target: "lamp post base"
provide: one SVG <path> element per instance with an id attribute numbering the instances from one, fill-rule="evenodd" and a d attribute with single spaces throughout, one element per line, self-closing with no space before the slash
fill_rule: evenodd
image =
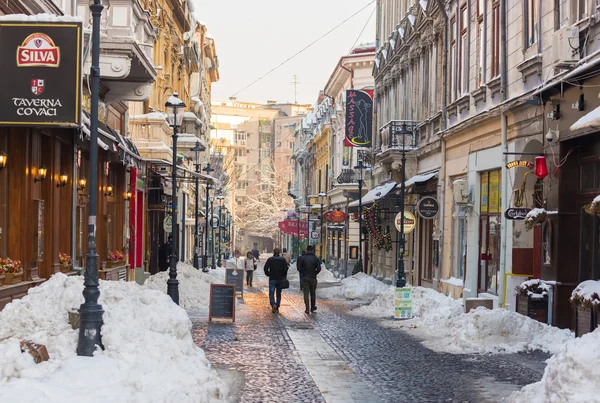
<path id="1" fill-rule="evenodd" d="M 179 305 L 179 288 L 178 290 L 179 280 L 170 278 L 167 282 L 167 293 L 172 299 L 175 304 Z"/>

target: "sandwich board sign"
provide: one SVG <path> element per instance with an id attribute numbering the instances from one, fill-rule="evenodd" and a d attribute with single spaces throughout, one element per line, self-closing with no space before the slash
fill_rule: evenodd
<path id="1" fill-rule="evenodd" d="M 235 303 L 236 289 L 235 285 L 229 284 L 211 284 L 210 288 L 209 311 L 209 323 L 213 319 L 230 319 L 235 323 Z"/>

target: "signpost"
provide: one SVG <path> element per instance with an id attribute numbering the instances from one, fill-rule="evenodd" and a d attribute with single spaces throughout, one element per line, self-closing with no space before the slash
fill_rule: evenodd
<path id="1" fill-rule="evenodd" d="M 240 269 L 226 269 L 226 284 L 231 284 L 236 286 L 236 292 L 241 293 L 242 298 L 243 296 L 244 273 L 244 270 Z"/>
<path id="2" fill-rule="evenodd" d="M 413 287 L 403 287 L 401 288 L 395 288 L 394 298 L 395 318 L 398 319 L 412 319 L 412 295 Z"/>
<path id="3" fill-rule="evenodd" d="M 230 319 L 235 323 L 235 304 L 236 286 L 227 284 L 211 284 L 210 288 L 209 311 L 209 323 L 213 318 L 224 319 Z"/>
<path id="4" fill-rule="evenodd" d="M 420 216 L 425 219 L 433 219 L 438 215 L 439 211 L 439 204 L 436 198 L 430 197 L 423 197 L 418 201 L 417 206 L 417 211 Z"/>
<path id="5" fill-rule="evenodd" d="M 170 233 L 172 232 L 172 219 L 171 215 L 168 215 L 164 218 L 163 223 L 163 228 L 165 232 Z"/>

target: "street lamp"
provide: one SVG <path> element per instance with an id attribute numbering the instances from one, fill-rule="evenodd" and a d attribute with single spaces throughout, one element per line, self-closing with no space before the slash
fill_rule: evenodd
<path id="1" fill-rule="evenodd" d="M 358 260 L 361 266 L 361 271 L 365 272 L 365 268 L 363 266 L 363 211 L 362 198 L 363 176 L 363 170 L 368 167 L 363 163 L 363 158 L 362 154 L 358 151 L 358 165 L 355 166 L 354 169 L 358 169 L 360 173 L 358 181 L 359 195 L 359 253 Z"/>
<path id="2" fill-rule="evenodd" d="M 77 355 L 92 357 L 97 345 L 102 347 L 101 338 L 101 331 L 104 311 L 98 301 L 100 294 L 99 287 L 96 245 L 98 158 L 98 117 L 100 66 L 100 23 L 103 7 L 101 0 L 94 0 L 90 7 L 92 17 L 91 58 L 91 66 L 89 75 L 90 95 L 90 185 L 88 212 L 88 251 L 86 255 L 83 296 L 85 301 L 79 308 L 80 322 L 77 350 Z"/>
<path id="3" fill-rule="evenodd" d="M 210 183 L 207 182 L 206 187 L 206 202 L 205 227 L 205 231 L 204 235 L 205 237 L 205 241 L 203 259 L 202 268 L 203 266 L 203 272 L 208 272 L 207 265 L 208 267 L 208 235 L 209 229 L 208 231 L 209 223 L 209 199 Z M 215 170 L 210 166 L 209 162 L 206 167 L 202 170 L 208 175 Z"/>
<path id="4" fill-rule="evenodd" d="M 222 231 L 222 213 L 224 198 L 221 194 L 217 198 L 219 206 L 218 225 L 219 232 L 218 241 L 218 261 L 217 263 L 220 268 L 221 266 L 221 253 Z"/>
<path id="5" fill-rule="evenodd" d="M 178 98 L 178 93 L 174 92 L 168 99 L 165 105 L 167 113 L 169 125 L 173 128 L 173 156 L 172 179 L 172 192 L 171 213 L 172 217 L 171 236 L 171 249 L 169 279 L 167 281 L 167 293 L 172 299 L 175 304 L 179 305 L 179 295 L 177 275 L 176 239 L 177 207 L 177 129 L 182 125 L 184 114 L 180 109 L 185 108 L 185 104 L 182 100 Z"/>
<path id="6" fill-rule="evenodd" d="M 199 175 L 196 175 L 195 182 L 195 216 L 194 239 L 194 247 L 193 268 L 199 269 L 198 255 L 199 241 L 199 223 L 198 225 L 199 217 Z M 195 151 L 195 172 L 200 174 L 199 153 L 205 151 L 205 147 L 197 140 L 195 147 L 191 148 L 190 151 Z"/>
<path id="7" fill-rule="evenodd" d="M 400 211 L 401 215 L 400 226 L 400 243 L 398 249 L 398 270 L 396 282 L 396 287 L 400 288 L 406 286 L 404 263 L 405 243 L 404 224 L 405 202 L 405 176 L 406 154 L 406 142 L 409 141 L 409 146 L 412 142 L 412 131 L 408 130 L 405 122 L 403 122 L 401 128 L 397 131 L 395 140 L 398 146 L 400 146 L 402 151 L 401 158 L 401 175 L 400 198 Z"/>
<path id="8" fill-rule="evenodd" d="M 216 269 L 215 254 L 215 246 L 214 225 L 212 222 L 212 217 L 214 213 L 214 201 L 215 197 L 213 196 L 210 200 L 210 206 L 211 226 L 210 224 L 211 230 L 211 254 L 210 252 L 211 258 L 211 267 L 213 270 Z"/>

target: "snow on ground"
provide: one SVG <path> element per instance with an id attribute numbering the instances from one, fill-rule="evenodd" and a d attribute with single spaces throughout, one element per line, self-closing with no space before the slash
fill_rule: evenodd
<path id="1" fill-rule="evenodd" d="M 131 282 L 100 281 L 100 302 L 105 310 L 102 337 L 105 350 L 96 352 L 93 358 L 76 356 L 78 331 L 71 328 L 68 322 L 68 311 L 82 304 L 83 277 L 68 277 L 58 272 L 43 284 L 29 290 L 28 295 L 7 305 L 0 313 L 0 401 L 4 403 L 47 402 L 51 403 L 150 402 L 202 402 L 215 401 L 226 393 L 223 386 L 213 373 L 203 351 L 194 344 L 191 335 L 191 323 L 184 309 L 174 305 L 167 295 Z M 19 343 L 24 338 L 47 346 L 50 361 L 35 364 L 29 353 L 21 353 Z"/>
<path id="2" fill-rule="evenodd" d="M 413 319 L 400 321 L 380 321 L 384 327 L 399 328 L 422 338 L 425 346 L 436 351 L 459 354 L 468 353 L 511 353 L 538 349 L 552 353 L 556 352 L 562 345 L 573 337 L 571 332 L 546 325 L 522 315 L 502 309 L 489 310 L 480 308 L 467 314 L 463 313 L 462 300 L 456 300 L 429 288 L 415 287 L 413 291 Z M 394 301 L 393 288 L 390 287 L 379 295 L 368 305 L 360 307 L 352 311 L 354 314 L 377 318 L 394 318 Z"/>
<path id="3" fill-rule="evenodd" d="M 574 403 L 584 402 L 589 403 L 600 402 L 600 367 L 598 363 L 600 359 L 600 328 L 593 332 L 567 342 L 554 356 L 550 358 L 541 381 L 524 387 L 521 391 L 513 393 L 509 398 L 509 402 L 516 403 Z"/>
<path id="4" fill-rule="evenodd" d="M 209 302 L 210 286 L 211 283 L 224 283 L 224 269 L 222 279 L 216 272 L 216 270 L 212 270 L 208 273 L 204 273 L 200 270 L 195 269 L 191 264 L 181 262 L 177 264 L 177 278 L 179 281 L 179 288 L 180 306 L 186 309 L 196 309 L 208 307 Z M 167 281 L 169 278 L 169 271 L 164 271 L 151 276 L 145 281 L 144 286 L 164 293 L 167 293 Z"/>
<path id="5" fill-rule="evenodd" d="M 317 279 L 319 283 L 338 283 L 341 281 L 336 278 L 332 272 L 328 270 L 324 264 L 321 264 L 322 271 L 318 274 Z M 299 283 L 299 274 L 297 268 L 296 263 L 291 263 L 288 272 L 287 276 L 288 280 L 292 283 Z"/>
<path id="6" fill-rule="evenodd" d="M 379 295 L 388 291 L 391 287 L 364 273 L 358 273 L 350 277 L 346 278 L 342 280 L 339 287 L 324 288 L 319 290 L 319 296 L 327 298 L 338 298 L 352 300 L 372 300 Z"/>

